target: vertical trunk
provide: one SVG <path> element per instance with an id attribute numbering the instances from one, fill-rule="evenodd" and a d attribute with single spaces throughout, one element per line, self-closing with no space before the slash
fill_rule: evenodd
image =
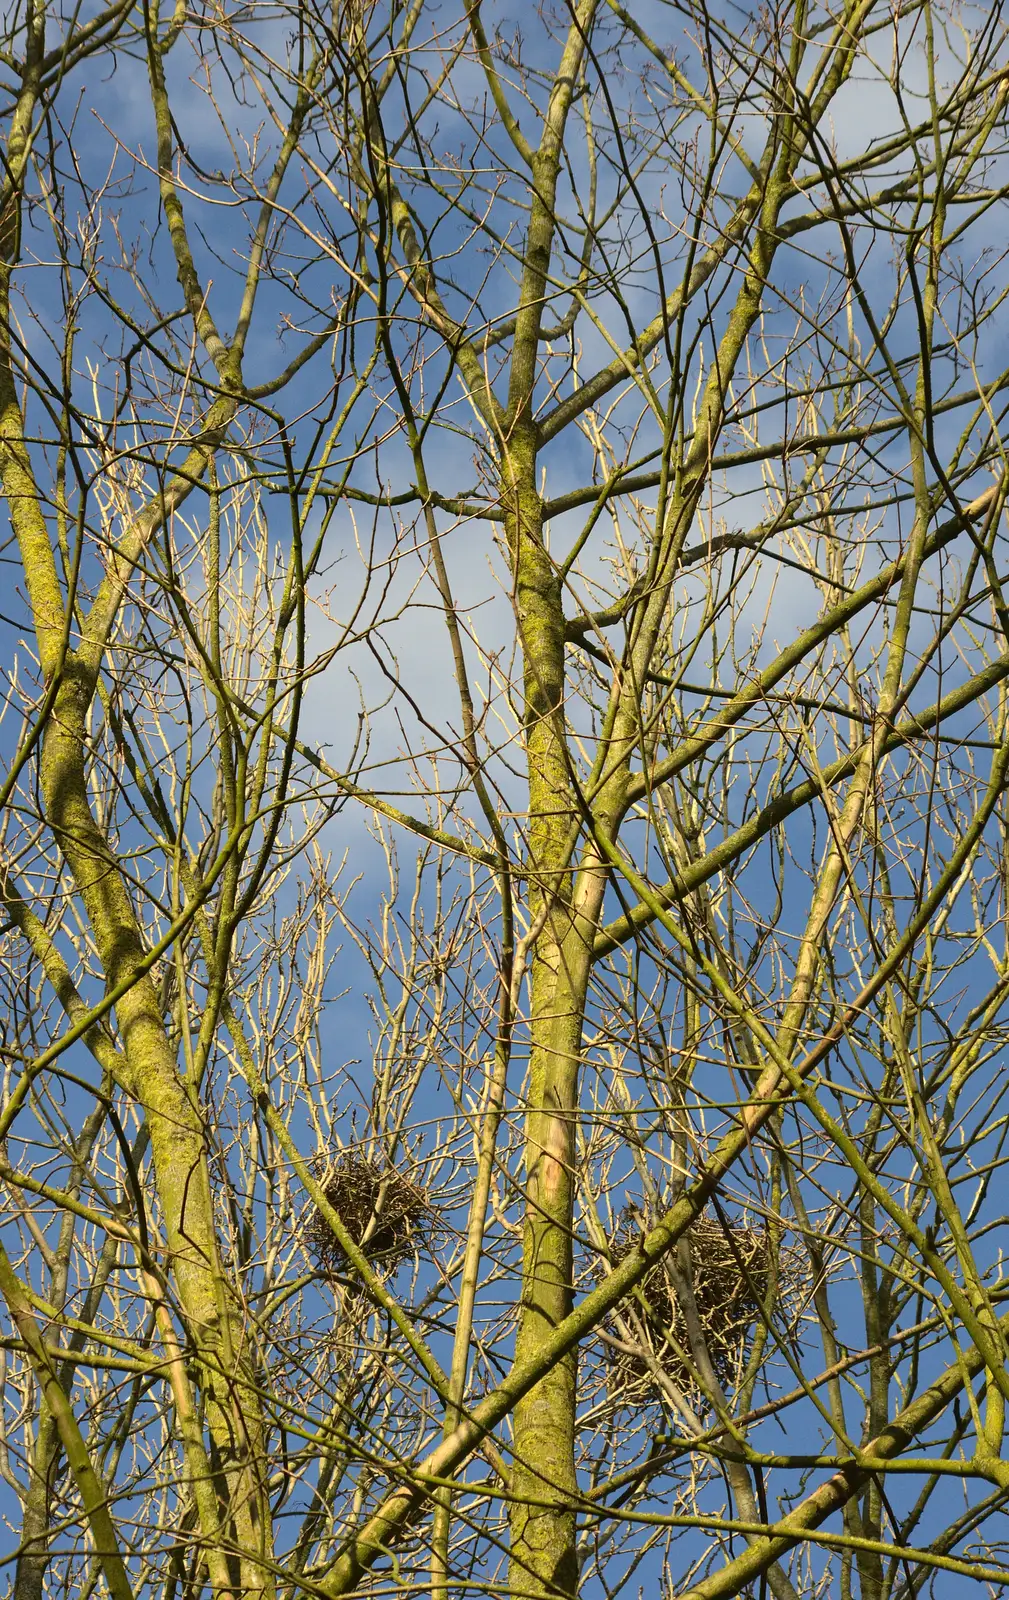
<path id="1" fill-rule="evenodd" d="M 43 1397 L 40 1401 L 38 1426 L 30 1466 L 30 1477 L 23 1510 L 20 1547 L 14 1581 L 13 1600 L 42 1600 L 50 1556 L 50 1532 L 52 1484 L 59 1448 L 58 1428 Z"/>
<path id="2" fill-rule="evenodd" d="M 581 814 L 566 733 L 564 646 L 561 586 L 543 539 L 541 502 L 535 487 L 535 446 L 520 440 L 510 459 L 521 468 L 511 482 L 512 525 L 508 528 L 515 554 L 515 597 L 524 666 L 525 729 L 529 796 L 530 919 L 541 928 L 531 962 L 530 1049 L 525 1147 L 525 1208 L 522 1279 L 516 1353 L 519 1363 L 531 1355 L 573 1309 L 574 1156 L 582 1037 L 593 937 L 601 906 L 605 874 L 590 843 L 576 851 Z M 515 1408 L 511 1527 L 511 1581 L 514 1591 L 528 1596 L 574 1596 L 578 1585 L 574 1499 L 576 1492 L 577 1351 L 570 1352 Z"/>
<path id="3" fill-rule="evenodd" d="M 561 582 L 543 538 L 543 506 L 536 484 L 539 431 L 534 417 L 541 331 L 556 224 L 555 203 L 566 123 L 599 0 L 578 0 L 549 96 L 538 151 L 529 153 L 532 194 L 510 371 L 507 424 L 502 434 L 503 482 L 518 634 L 523 661 L 523 691 L 529 806 L 530 914 L 541 931 L 534 947 L 531 974 L 531 1045 L 526 1133 L 526 1205 L 521 1296 L 516 1354 L 520 1361 L 568 1314 L 572 1304 L 572 1244 L 574 1117 L 590 940 L 578 941 L 572 914 L 573 828 L 578 816 L 565 734 L 564 629 Z M 573 1495 L 577 1356 L 572 1352 L 516 1408 L 511 1553 L 513 1590 L 526 1595 L 573 1596 L 577 1583 Z"/>
<path id="4" fill-rule="evenodd" d="M 542 926 L 531 964 L 531 1047 L 526 1125 L 526 1210 L 523 1240 L 523 1269 L 516 1356 L 520 1362 L 571 1311 L 572 1294 L 573 1138 L 587 953 L 572 968 L 571 853 L 574 801 L 564 735 L 564 647 L 560 584 L 543 540 L 541 503 L 535 487 L 535 446 L 532 438 L 514 441 L 510 541 L 514 554 L 515 600 L 524 659 L 525 726 L 529 792 L 530 916 Z M 576 1355 L 566 1357 L 517 1407 L 514 1422 L 515 1457 L 511 1552 L 513 1589 L 526 1595 L 569 1596 L 576 1590 L 573 1496 L 576 1486 L 574 1454 Z"/>

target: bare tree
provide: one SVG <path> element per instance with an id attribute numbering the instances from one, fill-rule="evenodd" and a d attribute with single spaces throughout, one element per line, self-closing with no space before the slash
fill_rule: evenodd
<path id="1" fill-rule="evenodd" d="M 1009 1583 L 999 1517 L 1009 1498 L 1003 1215 L 1009 644 L 1002 533 L 1009 477 L 1003 446 L 1009 32 L 1001 9 L 861 1 L 763 10 L 585 0 L 535 10 L 426 4 L 52 8 L 29 0 L 7 15 L 0 59 L 7 120 L 0 217 L 0 471 L 9 524 L 4 632 L 2 1228 L 3 1485 L 12 1597 L 428 1594 L 914 1597 L 927 1586 Z"/>

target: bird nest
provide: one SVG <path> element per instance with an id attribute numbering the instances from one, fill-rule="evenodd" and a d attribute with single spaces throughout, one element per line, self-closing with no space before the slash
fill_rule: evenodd
<path id="1" fill-rule="evenodd" d="M 340 1218 L 346 1233 L 370 1263 L 390 1271 L 427 1241 L 433 1211 L 425 1191 L 399 1169 L 345 1149 L 327 1157 L 317 1158 L 313 1165 L 327 1201 Z M 343 1246 L 319 1208 L 312 1205 L 305 1227 L 305 1241 L 323 1274 L 336 1275 L 353 1267 Z"/>
<path id="2" fill-rule="evenodd" d="M 774 1273 L 773 1245 L 769 1232 L 737 1222 L 724 1224 L 716 1218 L 700 1217 L 689 1229 L 690 1278 L 700 1326 L 715 1374 L 723 1385 L 731 1384 L 738 1375 L 766 1301 Z M 697 1391 L 687 1325 L 676 1281 L 675 1259 L 666 1256 L 642 1280 L 638 1293 L 621 1303 L 623 1330 L 609 1324 L 607 1346 L 611 1394 L 637 1399 L 654 1386 L 654 1368 L 639 1350 L 643 1344 L 660 1369 L 684 1391 Z M 624 1223 L 610 1241 L 610 1258 L 616 1266 L 640 1243 L 641 1230 Z M 790 1272 L 790 1252 L 780 1253 L 777 1292 Z M 629 1349 L 628 1332 L 639 1349 Z"/>

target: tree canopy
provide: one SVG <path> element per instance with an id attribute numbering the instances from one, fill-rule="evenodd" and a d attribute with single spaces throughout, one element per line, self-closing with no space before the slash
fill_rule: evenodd
<path id="1" fill-rule="evenodd" d="M 1009 601 L 1006 597 L 1009 29 L 1003 6 L 861 0 L 742 8 L 693 0 L 403 3 L 14 0 L 0 36 L 0 480 L 3 542 L 0 1025 L 0 1501 L 11 1600 L 108 1593 L 115 1600 L 316 1600 L 385 1595 L 909 1600 L 1007 1587 L 1009 1336 L 1002 1199 L 1009 1115 L 1001 1072 L 1009 996 Z"/>

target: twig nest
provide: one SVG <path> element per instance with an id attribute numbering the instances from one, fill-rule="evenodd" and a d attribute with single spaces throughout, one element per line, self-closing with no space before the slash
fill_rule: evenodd
<path id="1" fill-rule="evenodd" d="M 737 1222 L 724 1224 L 718 1218 L 700 1217 L 688 1230 L 692 1287 L 699 1320 L 711 1361 L 721 1383 L 731 1383 L 736 1376 L 769 1291 L 774 1265 L 770 1232 Z M 680 1387 L 691 1391 L 697 1386 L 689 1368 L 677 1353 L 676 1346 L 689 1358 L 690 1350 L 686 1321 L 674 1279 L 675 1267 L 668 1257 L 660 1261 L 641 1282 L 641 1297 L 630 1296 L 619 1307 L 639 1345 L 643 1339 L 660 1367 Z M 610 1344 L 611 1389 L 624 1393 L 652 1386 L 652 1374 L 644 1357 Z M 612 1263 L 619 1264 L 638 1243 L 641 1230 L 624 1223 L 609 1241 Z M 615 1325 L 608 1330 L 619 1339 Z"/>
<path id="2" fill-rule="evenodd" d="M 426 1243 L 433 1211 L 425 1191 L 395 1166 L 373 1160 L 351 1150 L 340 1150 L 328 1157 L 317 1157 L 313 1165 L 329 1206 L 338 1214 L 348 1236 L 372 1264 L 390 1270 L 412 1254 L 419 1244 Z M 351 1266 L 342 1244 L 319 1208 L 312 1205 L 305 1227 L 305 1240 L 322 1273 L 337 1275 Z"/>

